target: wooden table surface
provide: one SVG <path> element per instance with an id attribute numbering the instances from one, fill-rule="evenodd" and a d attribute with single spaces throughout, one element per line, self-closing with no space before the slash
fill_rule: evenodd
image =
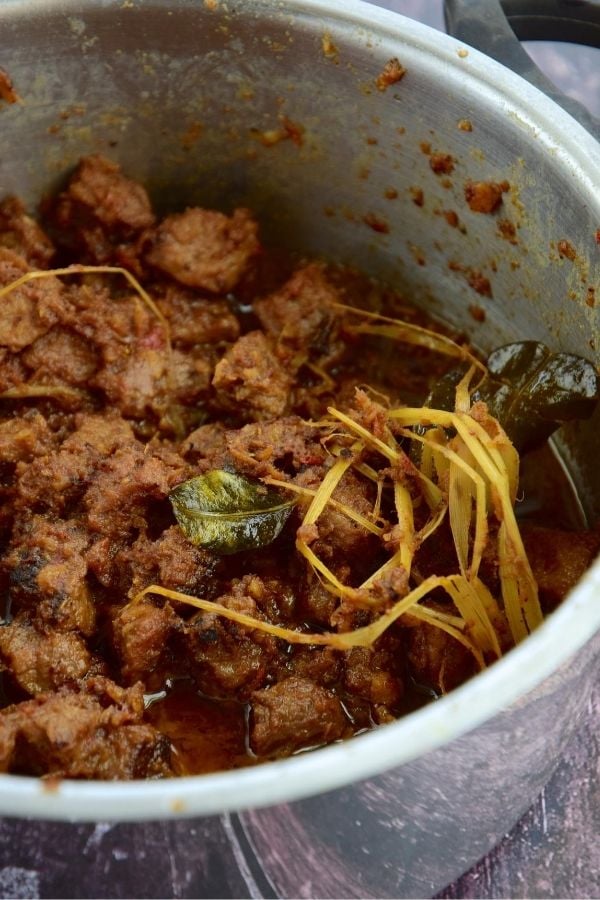
<path id="1" fill-rule="evenodd" d="M 281 896 L 278 886 L 269 879 L 250 843 L 244 816 L 231 815 L 216 819 L 135 825 L 72 825 L 0 819 L 0 897 L 179 897 L 276 898 Z M 564 898 L 600 897 L 600 776 L 599 772 L 600 688 L 589 705 L 586 720 L 544 792 L 503 842 L 471 870 L 437 896 L 441 898 Z M 600 64 L 592 52 L 538 48 L 536 58 L 565 86 L 594 108 L 600 104 Z M 441 0 L 378 0 L 378 4 L 412 16 L 442 28 Z M 377 897 L 377 873 L 368 873 L 369 896 Z M 318 868 L 312 872 L 312 896 L 319 896 Z M 299 883 L 297 896 L 309 896 Z"/>

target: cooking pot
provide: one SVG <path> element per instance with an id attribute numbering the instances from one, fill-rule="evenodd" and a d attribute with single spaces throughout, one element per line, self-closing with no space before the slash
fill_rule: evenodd
<path id="1" fill-rule="evenodd" d="M 21 102 L 0 107 L 0 194 L 17 193 L 33 206 L 45 192 L 55 189 L 82 154 L 103 152 L 148 186 L 159 211 L 195 204 L 225 208 L 245 204 L 257 212 L 265 241 L 351 264 L 396 285 L 435 316 L 464 332 L 483 353 L 507 341 L 529 338 L 599 361 L 600 323 L 593 290 L 600 300 L 600 147 L 571 115 L 521 77 L 466 44 L 404 18 L 353 0 L 62 0 L 4 0 L 0 4 L 0 64 L 11 77 Z M 342 744 L 254 768 L 199 777 L 144 783 L 47 783 L 30 778 L 0 776 L 1 814 L 76 820 L 132 820 L 213 814 L 254 807 L 255 843 L 269 856 L 266 835 L 281 826 L 288 832 L 270 858 L 287 895 L 297 895 L 311 865 L 301 846 L 320 839 L 327 876 L 318 886 L 321 896 L 370 896 L 369 873 L 376 873 L 378 895 L 424 896 L 440 888 L 486 852 L 513 825 L 545 783 L 582 718 L 600 651 L 600 563 L 595 564 L 561 607 L 531 637 L 495 665 L 443 699 L 403 719 Z M 565 429 L 557 443 L 590 523 L 600 517 L 600 416 Z M 466 179 L 509 181 L 502 214 L 516 226 L 516 244 L 499 235 L 497 217 L 472 212 L 463 200 Z M 500 14 L 493 3 L 454 2 L 448 6 L 448 19 L 455 28 L 473 28 L 478 8 Z M 407 69 L 404 79 L 380 91 L 376 77 L 393 56 Z M 440 177 L 429 167 L 429 150 L 453 156 L 454 171 Z M 468 282 L 473 271 L 489 279 L 492 296 L 479 295 Z M 496 34 L 488 49 L 499 54 L 509 38 Z M 461 227 L 453 227 L 442 212 L 455 211 Z M 565 256 L 558 244 L 566 240 L 574 251 Z M 482 38 L 480 23 L 470 39 Z"/>

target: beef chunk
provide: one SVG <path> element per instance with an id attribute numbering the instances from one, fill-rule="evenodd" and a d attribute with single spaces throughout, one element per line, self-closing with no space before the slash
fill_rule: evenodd
<path id="1" fill-rule="evenodd" d="M 185 286 L 207 290 L 216 293 L 225 293 L 233 289 L 241 277 L 250 260 L 258 251 L 257 225 L 248 210 L 236 209 L 230 218 L 219 212 L 190 207 L 184 213 L 167 216 L 157 228 L 153 243 L 146 255 L 147 262 L 169 275 Z"/>
<path id="2" fill-rule="evenodd" d="M 184 347 L 207 343 L 232 342 L 239 337 L 240 330 L 238 320 L 231 311 L 227 302 L 215 299 L 200 298 L 191 291 L 186 291 L 174 285 L 168 287 L 161 298 L 157 299 L 157 304 L 169 322 L 171 331 L 171 337 L 174 344 Z"/>
<path id="3" fill-rule="evenodd" d="M 344 683 L 347 691 L 366 700 L 375 707 L 376 712 L 383 707 L 384 711 L 392 718 L 403 695 L 404 689 L 401 668 L 403 657 L 400 646 L 394 645 L 389 648 L 354 648 L 346 655 Z"/>
<path id="4" fill-rule="evenodd" d="M 52 447 L 53 437 L 49 429 L 45 418 L 36 410 L 30 410 L 20 416 L 0 422 L 0 463 L 10 464 L 22 461 L 29 462 L 37 456 L 47 453 Z"/>
<path id="5" fill-rule="evenodd" d="M 87 566 L 85 560 L 88 537 L 84 530 L 75 522 L 35 515 L 19 522 L 14 534 L 12 546 L 4 561 L 4 567 L 9 575 L 9 594 L 13 608 L 29 610 L 39 628 L 47 630 L 78 631 L 85 635 L 92 634 L 95 624 L 95 610 L 86 581 Z"/>
<path id="6" fill-rule="evenodd" d="M 319 441 L 320 433 L 297 416 L 287 416 L 272 422 L 260 422 L 247 425 L 241 429 L 228 432 L 226 436 L 228 450 L 235 461 L 236 468 L 245 473 L 259 477 L 269 475 L 280 478 L 284 473 L 293 475 L 309 467 L 321 465 L 325 461 L 326 455 Z"/>
<path id="7" fill-rule="evenodd" d="M 117 164 L 99 155 L 83 158 L 71 179 L 66 192 L 70 200 L 86 208 L 93 217 L 107 227 L 127 232 L 134 232 L 152 226 L 154 219 L 147 193 L 141 185 L 125 177 Z"/>
<path id="8" fill-rule="evenodd" d="M 273 338 L 279 358 L 294 369 L 307 359 L 332 361 L 333 357 L 340 352 L 343 345 L 338 340 L 338 314 L 334 306 L 339 300 L 336 290 L 327 280 L 323 267 L 317 263 L 311 263 L 296 270 L 289 280 L 279 290 L 255 303 L 254 310 L 267 334 Z"/>
<path id="9" fill-rule="evenodd" d="M 92 658 L 82 639 L 73 633 L 52 632 L 48 634 L 42 634 L 24 621 L 16 620 L 9 625 L 0 628 L 0 670 L 3 666 L 20 687 L 29 694 L 34 695 L 77 682 L 87 674 L 92 664 Z"/>
<path id="10" fill-rule="evenodd" d="M 64 297 L 61 284 L 55 276 L 48 276 L 38 280 L 30 281 L 11 291 L 2 298 L 2 315 L 0 319 L 0 345 L 16 352 L 31 344 L 65 316 L 67 311 L 67 302 Z M 0 286 L 7 286 L 29 271 L 29 267 L 23 258 L 12 251 L 0 248 Z"/>
<path id="11" fill-rule="evenodd" d="M 165 530 L 157 540 L 152 540 L 144 533 L 139 536 L 133 544 L 118 553 L 115 560 L 120 580 L 126 579 L 124 587 L 130 597 L 134 596 L 151 583 L 158 583 L 167 588 L 204 596 L 212 591 L 217 558 L 207 551 L 198 548 L 185 538 L 179 526 L 175 525 Z"/>
<path id="12" fill-rule="evenodd" d="M 286 755 L 307 747 L 324 744 L 340 739 L 346 731 L 347 723 L 339 700 L 333 693 L 305 678 L 291 677 L 269 688 L 255 692 L 252 697 L 251 747 L 258 756 Z"/>
<path id="13" fill-rule="evenodd" d="M 22 256 L 33 268 L 46 268 L 50 262 L 55 252 L 51 241 L 36 222 L 26 212 L 24 205 L 18 198 L 8 197 L 0 203 L 0 246 L 13 251 Z"/>
<path id="14" fill-rule="evenodd" d="M 68 778 L 105 780 L 164 777 L 172 774 L 169 742 L 151 726 L 143 723 L 143 696 L 141 684 L 125 691 L 106 679 L 96 678 L 85 682 L 80 691 L 40 695 L 34 699 L 0 711 L 0 771 L 34 775 L 51 775 Z"/>
<path id="15" fill-rule="evenodd" d="M 446 693 L 461 684 L 476 672 L 473 657 L 465 647 L 445 632 L 435 626 L 420 622 L 407 629 L 409 670 L 417 683 L 428 687 L 439 693 Z"/>
<path id="16" fill-rule="evenodd" d="M 86 387 L 97 367 L 97 358 L 94 348 L 80 336 L 64 328 L 56 327 L 39 338 L 26 349 L 22 356 L 23 361 L 32 371 L 31 380 L 37 383 L 53 383 L 57 380 L 70 384 Z"/>
<path id="17" fill-rule="evenodd" d="M 117 164 L 101 156 L 97 155 L 82 159 L 69 182 L 66 190 L 59 195 L 49 211 L 49 219 L 58 242 L 67 249 L 78 254 L 80 261 L 103 264 L 113 261 L 125 261 L 119 257 L 127 257 L 129 250 L 124 244 L 133 241 L 137 234 L 155 223 L 147 193 L 141 185 L 125 177 Z"/>
<path id="18" fill-rule="evenodd" d="M 199 687 L 207 696 L 228 698 L 247 699 L 253 691 L 263 686 L 269 673 L 277 665 L 281 652 L 276 639 L 262 632 L 253 631 L 216 615 L 203 613 L 189 623 L 186 634 L 186 643 L 193 674 Z M 219 598 L 218 602 L 227 607 L 257 618 L 262 617 L 256 600 L 244 588 L 248 585 L 245 581 L 243 588 Z"/>
<path id="19" fill-rule="evenodd" d="M 211 347 L 197 347 L 184 353 L 176 349 L 172 352 L 170 363 L 170 379 L 169 386 L 172 395 L 180 404 L 198 406 L 208 395 L 215 368 L 215 356 Z"/>
<path id="20" fill-rule="evenodd" d="M 577 583 L 589 567 L 600 550 L 600 530 L 592 531 L 570 532 L 557 529 L 528 525 L 522 525 L 521 531 L 527 555 L 535 578 L 538 584 L 541 603 L 545 612 L 550 612 L 564 599 L 567 594 Z"/>
<path id="21" fill-rule="evenodd" d="M 145 682 L 162 660 L 168 648 L 168 642 L 174 632 L 181 630 L 183 623 L 168 603 L 160 608 L 146 602 L 134 605 L 128 605 L 121 610 L 113 621 L 113 631 L 116 647 L 121 661 L 122 673 L 128 683 Z"/>
<path id="22" fill-rule="evenodd" d="M 223 408 L 235 413 L 242 418 L 258 421 L 282 416 L 288 406 L 291 380 L 272 352 L 262 332 L 254 331 L 241 337 L 217 364 L 213 380 L 218 402 Z"/>
<path id="23" fill-rule="evenodd" d="M 165 409 L 165 395 L 168 391 L 168 362 L 165 352 L 161 349 L 138 347 L 132 353 L 130 348 L 125 348 L 114 354 L 112 359 L 104 365 L 94 380 L 94 384 L 103 390 L 109 402 L 115 406 L 123 415 L 141 419 L 152 413 L 160 414 Z"/>
<path id="24" fill-rule="evenodd" d="M 187 469 L 180 457 L 172 451 L 158 447 L 147 453 L 142 445 L 136 443 L 118 450 L 109 458 L 100 463 L 96 474 L 84 497 L 84 502 L 87 512 L 87 524 L 91 532 L 108 536 L 116 540 L 125 539 L 135 530 L 145 531 L 148 505 L 153 501 L 166 499 L 171 489 L 186 477 Z"/>
<path id="25" fill-rule="evenodd" d="M 207 471 L 211 468 L 222 468 L 227 452 L 226 429 L 221 423 L 217 422 L 200 426 L 188 435 L 182 444 L 180 452 L 184 458 L 197 466 L 202 463 L 201 468 Z"/>
<path id="26" fill-rule="evenodd" d="M 38 457 L 32 464 L 18 471 L 16 508 L 35 511 L 46 510 L 60 514 L 70 505 L 81 497 L 101 459 L 112 453 L 116 448 L 133 440 L 131 428 L 119 416 L 109 415 L 85 415 L 77 417 L 78 427 L 63 443 L 57 452 Z"/>

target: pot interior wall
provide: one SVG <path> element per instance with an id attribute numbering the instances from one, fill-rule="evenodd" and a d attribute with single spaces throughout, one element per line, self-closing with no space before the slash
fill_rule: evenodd
<path id="1" fill-rule="evenodd" d="M 374 28 L 368 31 L 347 19 L 299 4 L 210 0 L 76 3 L 8 1 L 0 5 L 1 64 L 11 77 L 22 101 L 11 106 L 0 101 L 0 193 L 19 193 L 33 207 L 41 195 L 56 186 L 81 155 L 99 151 L 121 162 L 127 172 L 147 184 L 159 210 L 176 210 L 195 203 L 225 209 L 244 204 L 257 211 L 266 241 L 351 264 L 398 286 L 438 317 L 461 329 L 483 352 L 509 340 L 532 338 L 597 360 L 600 346 L 593 290 L 600 281 L 600 266 L 595 237 L 600 221 L 600 198 L 590 196 L 576 170 L 549 147 L 549 141 L 488 86 L 469 76 L 469 55 L 452 59 Z M 562 445 L 587 513 L 592 519 L 600 515 L 600 472 L 594 464 L 600 450 L 600 419 L 566 430 Z M 470 211 L 463 190 L 468 179 L 509 182 L 500 211 L 492 216 Z M 389 58 L 398 57 L 407 71 L 402 80 L 380 91 L 376 78 Z M 435 174 L 430 153 L 450 154 L 453 170 Z M 576 258 L 559 254 L 559 241 L 569 241 Z"/>

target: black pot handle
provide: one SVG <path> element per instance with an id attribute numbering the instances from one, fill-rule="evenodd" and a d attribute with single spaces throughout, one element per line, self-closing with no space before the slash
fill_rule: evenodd
<path id="1" fill-rule="evenodd" d="M 540 89 L 581 123 L 600 142 L 600 122 L 580 102 L 562 93 L 536 65 L 521 45 L 518 40 L 545 40 L 568 41 L 600 47 L 600 3 L 587 0 L 444 0 L 445 21 L 448 33 L 485 53 L 505 65 Z"/>

